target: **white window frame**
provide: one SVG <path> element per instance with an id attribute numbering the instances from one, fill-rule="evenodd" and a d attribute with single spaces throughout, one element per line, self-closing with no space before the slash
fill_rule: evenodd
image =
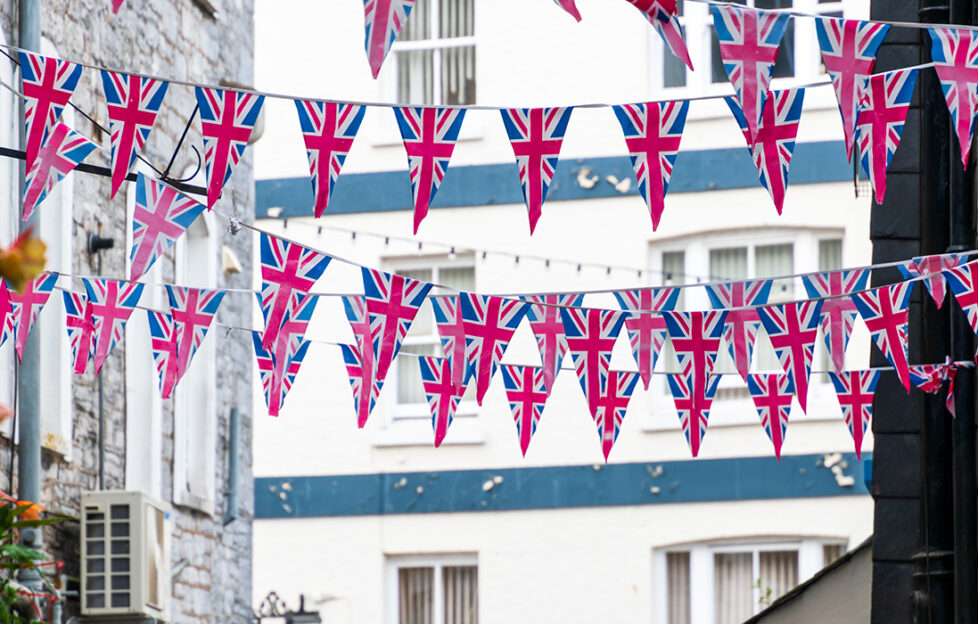
<path id="1" fill-rule="evenodd" d="M 21 183 L 20 174 L 20 161 L 9 158 L 0 158 L 0 240 L 5 245 L 14 240 L 17 232 L 17 220 L 19 197 L 18 190 Z M 5 89 L 0 89 L 0 144 L 8 146 L 16 146 L 19 129 L 18 103 L 11 92 Z M 8 341 L 0 350 L 0 401 L 13 408 L 15 383 L 14 374 L 14 360 L 15 356 L 13 341 Z M 13 85 L 15 75 L 12 61 L 5 58 L 0 61 L 0 79 L 6 84 Z M 13 418 L 0 423 L 0 434 L 10 438 Z M 5 34 L 0 29 L 0 44 L 8 44 Z"/>
<path id="2" fill-rule="evenodd" d="M 444 624 L 444 586 L 442 574 L 444 567 L 474 566 L 478 569 L 478 555 L 474 553 L 456 554 L 404 555 L 386 555 L 385 622 L 389 624 L 399 624 L 399 593 L 398 571 L 402 568 L 434 568 L 432 624 Z"/>

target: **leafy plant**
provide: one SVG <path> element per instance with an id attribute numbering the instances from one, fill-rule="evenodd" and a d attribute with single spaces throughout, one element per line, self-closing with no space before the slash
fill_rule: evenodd
<path id="1" fill-rule="evenodd" d="M 760 591 L 760 596 L 758 602 L 759 606 L 764 607 L 770 606 L 772 602 L 772 596 L 773 592 L 770 587 L 764 587 L 762 583 L 762 579 L 758 578 L 753 585 Z"/>
<path id="2" fill-rule="evenodd" d="M 20 531 L 24 529 L 35 529 L 60 522 L 67 518 L 60 516 L 41 518 L 40 514 L 43 509 L 38 504 L 27 501 L 18 501 L 6 494 L 0 492 L 0 555 L 0 624 L 25 624 L 43 621 L 41 611 L 34 599 L 50 596 L 44 593 L 34 593 L 17 583 L 15 577 L 18 571 L 27 568 L 38 568 L 43 565 L 50 564 L 43 553 L 18 543 Z"/>

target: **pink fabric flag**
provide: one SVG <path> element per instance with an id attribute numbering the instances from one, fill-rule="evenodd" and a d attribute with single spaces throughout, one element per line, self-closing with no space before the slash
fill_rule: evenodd
<path id="1" fill-rule="evenodd" d="M 853 295 L 853 300 L 872 336 L 874 341 L 894 368 L 901 383 L 909 393 L 910 387 L 908 353 L 909 300 L 915 282 L 907 281 Z"/>
<path id="2" fill-rule="evenodd" d="M 110 197 L 114 197 L 133 165 L 138 154 L 143 148 L 154 125 L 168 88 L 168 83 L 159 79 L 111 72 L 102 70 L 101 74 L 108 107 L 108 115 L 110 122 L 111 152 L 111 188 Z"/>
<path id="3" fill-rule="evenodd" d="M 963 367 L 947 357 L 944 364 L 910 366 L 909 373 L 911 382 L 922 391 L 931 394 L 938 394 L 944 383 L 948 382 L 945 404 L 948 411 L 952 416 L 956 416 L 954 389 L 955 378 L 958 370 Z"/>
<path id="4" fill-rule="evenodd" d="M 91 314 L 94 325 L 93 331 L 95 342 L 93 346 L 95 372 L 97 376 L 109 354 L 123 337 L 125 325 L 138 303 L 145 284 L 118 280 L 87 278 L 82 278 L 92 310 Z"/>
<path id="5" fill-rule="evenodd" d="M 263 95 L 238 91 L 196 87 L 195 94 L 200 113 L 204 145 L 207 187 L 207 210 L 211 209 L 221 195 L 223 188 L 243 154 L 258 120 L 264 100 Z"/>
<path id="6" fill-rule="evenodd" d="M 151 337 L 151 344 L 155 366 L 158 374 L 160 391 L 162 399 L 168 399 L 180 377 L 180 373 L 178 369 L 178 343 L 172 316 L 167 313 L 147 309 L 148 321 Z"/>
<path id="7" fill-rule="evenodd" d="M 613 293 L 622 309 L 629 312 L 629 316 L 624 322 L 630 341 L 633 356 L 637 364 L 644 388 L 648 390 L 654 368 L 666 338 L 666 323 L 660 312 L 674 309 L 681 291 L 677 288 L 648 288 L 639 290 L 618 291 Z"/>
<path id="8" fill-rule="evenodd" d="M 0 344 L 4 343 L 9 338 L 14 338 L 18 362 L 22 359 L 23 352 L 29 335 L 41 311 L 57 283 L 59 275 L 53 272 L 45 272 L 26 284 L 23 294 L 6 287 L 9 299 L 10 312 L 6 315 L 6 319 Z"/>
<path id="9" fill-rule="evenodd" d="M 282 327 L 295 313 L 297 307 L 322 275 L 332 258 L 319 252 L 262 232 L 260 236 L 260 260 L 262 279 L 262 287 L 260 304 L 265 323 L 262 346 L 267 350 L 272 348 Z"/>
<path id="10" fill-rule="evenodd" d="M 908 113 L 918 69 L 906 69 L 865 77 L 859 91 L 859 107 L 856 138 L 863 168 L 870 180 L 878 203 L 884 202 L 886 187 L 886 171 L 901 140 L 905 120 Z"/>
<path id="11" fill-rule="evenodd" d="M 978 265 L 978 260 L 947 270 L 945 275 L 958 304 L 965 313 L 973 331 L 978 335 L 978 281 L 975 269 Z"/>
<path id="12" fill-rule="evenodd" d="M 143 275 L 159 257 L 163 255 L 186 231 L 203 212 L 205 207 L 194 200 L 180 193 L 170 186 L 139 173 L 137 177 L 135 199 L 132 220 L 132 246 L 130 252 L 130 280 L 134 281 Z"/>
<path id="13" fill-rule="evenodd" d="M 736 368 L 742 379 L 747 382 L 757 331 L 760 325 L 760 319 L 753 307 L 765 305 L 768 301 L 772 284 L 772 280 L 749 280 L 707 285 L 706 290 L 714 309 L 723 309 L 728 310 L 723 332 L 723 337 Z"/>
<path id="14" fill-rule="evenodd" d="M 613 348 L 628 315 L 627 313 L 607 310 L 575 308 L 561 308 L 561 315 L 565 336 L 583 392 L 587 401 L 592 418 L 596 418 L 602 382 L 610 368 L 610 361 Z"/>
<path id="15" fill-rule="evenodd" d="M 575 0 L 554 0 L 555 4 L 563 9 L 568 13 L 575 18 L 576 21 L 580 22 L 582 18 L 576 6 Z"/>
<path id="16" fill-rule="evenodd" d="M 365 22 L 365 48 L 373 78 L 377 78 L 386 57 L 392 45 L 405 25 L 416 0 L 364 0 Z"/>
<path id="17" fill-rule="evenodd" d="M 51 58 L 20 50 L 18 56 L 23 83 L 25 106 L 25 136 L 26 170 L 30 171 L 45 140 L 45 136 L 56 127 L 63 111 L 78 84 L 82 71 L 82 66 L 55 58 Z"/>
<path id="18" fill-rule="evenodd" d="M 857 314 L 855 306 L 849 294 L 866 289 L 870 273 L 869 269 L 834 271 L 802 276 L 802 280 L 808 296 L 812 298 L 823 298 L 820 323 L 824 341 L 835 371 L 842 374 L 845 354 Z"/>
<path id="19" fill-rule="evenodd" d="M 697 457 L 707 430 L 709 413 L 716 391 L 722 376 L 709 374 L 704 375 L 694 372 L 694 360 L 688 360 L 683 367 L 683 374 L 667 374 L 667 380 L 677 411 L 681 427 L 693 457 Z"/>
<path id="20" fill-rule="evenodd" d="M 526 315 L 536 340 L 541 358 L 545 385 L 549 394 L 567 350 L 567 343 L 560 311 L 564 307 L 581 307 L 584 294 L 544 294 L 523 296 L 523 299 L 532 303 Z"/>
<path id="21" fill-rule="evenodd" d="M 611 370 L 601 370 L 601 377 L 600 394 L 597 400 L 593 418 L 597 428 L 604 458 L 606 463 L 613 446 L 616 441 L 632 395 L 639 379 L 639 374 L 635 372 L 627 372 Z"/>
<path id="22" fill-rule="evenodd" d="M 310 344 L 304 337 L 318 301 L 318 297 L 314 295 L 307 295 L 300 298 L 294 313 L 282 326 L 271 349 L 267 350 L 263 348 L 258 332 L 253 332 L 253 341 L 261 379 L 270 416 L 278 416 L 284 404 L 285 399 L 293 384 Z"/>
<path id="23" fill-rule="evenodd" d="M 113 12 L 114 14 L 118 12 L 125 0 L 112 0 L 112 4 Z"/>
<path id="24" fill-rule="evenodd" d="M 845 421 L 854 442 L 857 459 L 861 459 L 861 452 L 864 436 L 869 427 L 872 414 L 872 409 L 875 390 L 880 374 L 879 370 L 866 370 L 846 372 L 839 374 L 830 372 L 829 375 L 836 390 Z"/>
<path id="25" fill-rule="evenodd" d="M 471 371 L 466 356 L 466 339 L 465 326 L 461 306 L 461 299 L 459 295 L 441 297 L 430 297 L 430 301 L 434 312 L 436 326 L 444 352 L 452 371 L 452 381 L 457 392 L 462 392 L 467 384 L 471 375 Z"/>
<path id="26" fill-rule="evenodd" d="M 678 0 L 626 0 L 640 11 L 654 27 L 671 53 L 681 60 L 692 71 L 693 67 L 684 39 L 684 33 L 678 15 Z"/>
<path id="27" fill-rule="evenodd" d="M 355 340 L 353 345 L 342 345 L 343 355 L 354 396 L 358 427 L 363 428 L 372 412 L 383 386 L 383 381 L 376 378 L 376 367 L 374 363 L 374 354 L 371 337 L 371 329 L 367 311 L 366 299 L 362 296 L 348 296 L 343 298 L 345 311 L 352 328 Z"/>
<path id="28" fill-rule="evenodd" d="M 433 284 L 364 267 L 361 269 L 370 326 L 377 381 L 384 381 L 391 365 L 398 354 L 401 344 Z"/>
<path id="29" fill-rule="evenodd" d="M 765 431 L 774 446 L 776 457 L 780 462 L 781 450 L 786 432 L 791 406 L 795 391 L 790 375 L 781 373 L 775 374 L 750 374 L 746 379 L 749 392 L 752 398 Z"/>
<path id="30" fill-rule="evenodd" d="M 501 365 L 502 372 L 508 401 L 514 418 L 521 450 L 524 458 L 533 435 L 535 434 L 549 395 L 549 390 L 546 386 L 544 372 L 544 368 L 540 367 L 509 365 Z"/>
<path id="31" fill-rule="evenodd" d="M 935 303 L 937 308 L 941 308 L 946 297 L 946 280 L 944 272 L 959 266 L 966 262 L 968 258 L 966 254 L 956 254 L 952 253 L 936 256 L 929 256 L 917 257 L 908 262 L 897 267 L 903 276 L 908 279 L 920 276 L 926 276 L 923 282 Z"/>
<path id="32" fill-rule="evenodd" d="M 434 433 L 434 444 L 438 448 L 443 441 L 452 422 L 461 399 L 461 392 L 456 391 L 451 381 L 451 369 L 446 359 L 426 356 L 420 356 L 418 359 L 421 370 L 422 383 L 432 415 L 432 425 Z"/>
<path id="33" fill-rule="evenodd" d="M 57 184 L 91 154 L 96 148 L 95 144 L 62 123 L 57 123 L 45 137 L 38 150 L 37 155 L 26 174 L 24 201 L 21 221 L 27 222 L 35 210 Z"/>
<path id="34" fill-rule="evenodd" d="M 526 314 L 530 306 L 522 301 L 462 292 L 458 296 L 465 334 L 466 348 L 466 358 L 470 372 L 476 383 L 476 402 L 481 406 L 491 381 L 513 334 Z"/>
<path id="35" fill-rule="evenodd" d="M 316 218 L 322 217 L 325 212 L 344 163 L 359 129 L 366 110 L 366 106 L 338 103 L 295 100 L 308 158 L 314 195 L 314 214 Z"/>
<path id="36" fill-rule="evenodd" d="M 978 116 L 978 35 L 974 31 L 963 28 L 928 28 L 932 40 L 931 55 L 935 70 L 941 83 L 950 114 L 952 124 L 959 142 L 963 167 L 967 169 L 975 121 Z"/>
<path id="37" fill-rule="evenodd" d="M 167 285 L 166 288 L 178 346 L 177 358 L 180 378 L 186 373 L 197 350 L 202 343 L 220 307 L 226 291 L 213 289 L 199 289 Z"/>
<path id="38" fill-rule="evenodd" d="M 795 302 L 758 308 L 759 316 L 777 356 L 784 370 L 791 378 L 801 409 L 807 413 L 807 399 L 811 366 L 819 323 L 822 301 Z"/>
<path id="39" fill-rule="evenodd" d="M 71 348 L 73 372 L 77 374 L 83 374 L 91 357 L 93 346 L 94 325 L 91 307 L 85 294 L 68 291 L 62 291 L 66 314 L 66 327 Z"/>

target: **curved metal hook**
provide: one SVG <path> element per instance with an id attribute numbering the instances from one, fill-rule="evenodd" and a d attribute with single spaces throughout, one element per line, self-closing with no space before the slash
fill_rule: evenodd
<path id="1" fill-rule="evenodd" d="M 200 171 L 202 164 L 202 160 L 201 156 L 199 152 L 195 146 L 190 146 L 196 155 L 197 159 L 197 166 L 193 173 L 189 177 L 181 179 L 175 179 L 171 178 L 171 181 L 179 183 L 187 183 L 194 179 Z"/>

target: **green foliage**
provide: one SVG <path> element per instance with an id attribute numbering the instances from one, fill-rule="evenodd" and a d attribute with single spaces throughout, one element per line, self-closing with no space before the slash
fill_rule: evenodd
<path id="1" fill-rule="evenodd" d="M 66 517 L 58 516 L 39 519 L 39 506 L 15 500 L 0 492 L 0 572 L 0 624 L 33 624 L 40 621 L 33 609 L 24 610 L 24 597 L 18 594 L 18 586 L 13 581 L 18 570 L 34 566 L 47 559 L 42 553 L 18 543 L 19 531 L 26 528 L 36 529 L 63 521 Z"/>

